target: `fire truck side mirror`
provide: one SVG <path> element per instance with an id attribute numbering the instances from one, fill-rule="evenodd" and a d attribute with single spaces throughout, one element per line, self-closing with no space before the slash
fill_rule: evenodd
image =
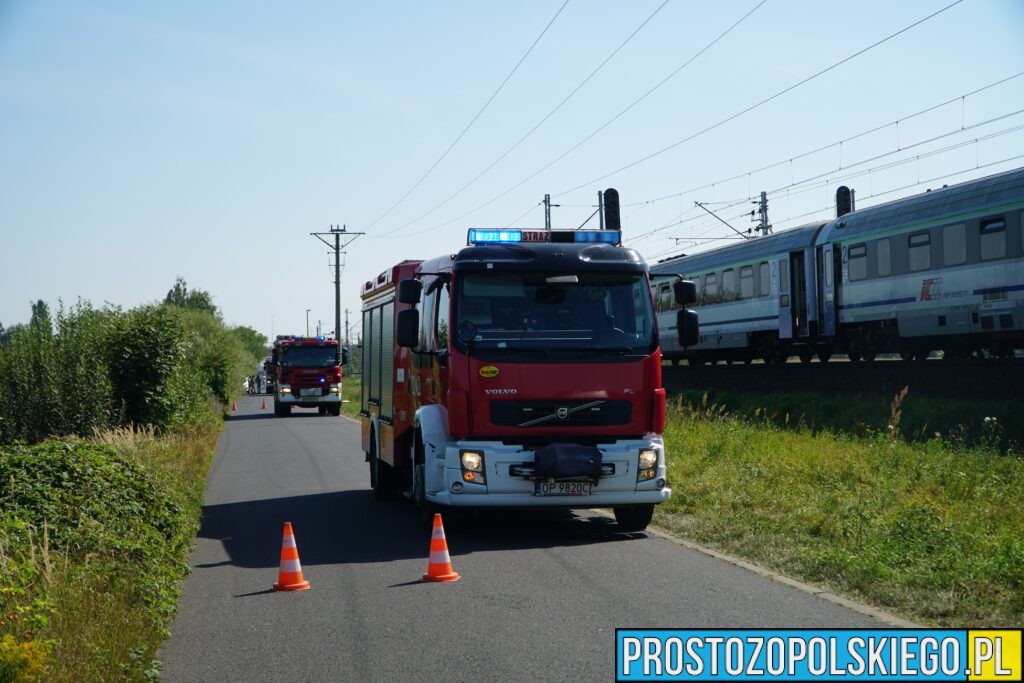
<path id="1" fill-rule="evenodd" d="M 696 345 L 699 341 L 699 322 L 697 313 L 692 310 L 682 309 L 677 312 L 677 328 L 680 346 L 685 347 Z"/>
<path id="2" fill-rule="evenodd" d="M 414 279 L 408 279 L 400 282 L 398 286 L 398 299 L 400 303 L 407 304 L 414 304 L 419 303 L 421 297 L 422 285 L 421 281 Z"/>
<path id="3" fill-rule="evenodd" d="M 398 346 L 413 349 L 417 346 L 419 333 L 419 312 L 414 309 L 398 311 L 396 325 L 396 342 Z M 405 281 L 399 284 L 404 285 L 413 281 Z"/>
<path id="4" fill-rule="evenodd" d="M 347 365 L 349 362 L 349 351 L 347 347 L 343 347 L 341 350 L 341 356 L 340 365 Z"/>
<path id="5" fill-rule="evenodd" d="M 677 280 L 673 285 L 675 300 L 681 306 L 686 306 L 696 303 L 697 297 L 696 285 L 692 281 L 684 280 Z"/>

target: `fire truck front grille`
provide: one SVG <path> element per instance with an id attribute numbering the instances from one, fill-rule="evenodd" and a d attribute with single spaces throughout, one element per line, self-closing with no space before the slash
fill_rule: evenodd
<path id="1" fill-rule="evenodd" d="M 631 403 L 627 401 L 596 400 L 556 401 L 506 401 L 492 401 L 490 408 L 490 418 L 493 425 L 528 427 L 562 427 L 597 426 L 629 424 L 631 417 Z"/>

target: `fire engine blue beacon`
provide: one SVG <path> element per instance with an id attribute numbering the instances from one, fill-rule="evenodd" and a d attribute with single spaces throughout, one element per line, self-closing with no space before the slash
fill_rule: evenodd
<path id="1" fill-rule="evenodd" d="M 515 243 L 522 242 L 522 230 L 489 229 L 469 229 L 468 243 L 472 245 L 476 245 L 492 243 Z"/>
<path id="2" fill-rule="evenodd" d="M 616 629 L 616 681 L 1016 681 L 1022 680 L 1021 630 L 906 629 Z"/>
<path id="3" fill-rule="evenodd" d="M 476 246 L 490 244 L 513 243 L 539 243 L 553 242 L 557 243 L 600 244 L 621 245 L 621 231 L 617 230 L 531 230 L 509 229 L 488 229 L 474 228 L 468 230 L 467 245 Z"/>

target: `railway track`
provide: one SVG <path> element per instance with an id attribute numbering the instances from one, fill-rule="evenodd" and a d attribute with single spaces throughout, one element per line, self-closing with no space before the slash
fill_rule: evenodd
<path id="1" fill-rule="evenodd" d="M 740 363 L 697 366 L 663 366 L 663 382 L 670 394 L 685 390 L 719 390 L 765 392 L 784 392 L 803 391 L 825 394 L 867 394 L 891 397 L 904 386 L 909 386 L 913 393 L 959 398 L 1007 400 L 1024 398 L 1024 359 L 997 359 L 968 361 L 935 359 L 923 361 L 880 360 L 854 363 L 840 358 L 827 363 L 794 361 L 784 364 Z"/>

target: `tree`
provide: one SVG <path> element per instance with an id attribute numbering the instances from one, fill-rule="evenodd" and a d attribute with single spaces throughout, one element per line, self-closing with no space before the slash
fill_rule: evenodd
<path id="1" fill-rule="evenodd" d="M 31 305 L 32 311 L 30 327 L 47 330 L 52 332 L 52 321 L 48 305 L 43 300 L 39 300 Z"/>
<path id="2" fill-rule="evenodd" d="M 266 336 L 249 327 L 240 326 L 232 329 L 232 333 L 238 338 L 244 347 L 254 358 L 257 362 L 263 359 L 267 354 L 266 348 L 268 344 L 268 340 Z"/>
<path id="3" fill-rule="evenodd" d="M 163 303 L 181 308 L 206 312 L 219 320 L 220 314 L 212 299 L 212 295 L 207 291 L 195 289 L 189 291 L 185 279 L 179 276 L 174 285 L 169 291 Z"/>

